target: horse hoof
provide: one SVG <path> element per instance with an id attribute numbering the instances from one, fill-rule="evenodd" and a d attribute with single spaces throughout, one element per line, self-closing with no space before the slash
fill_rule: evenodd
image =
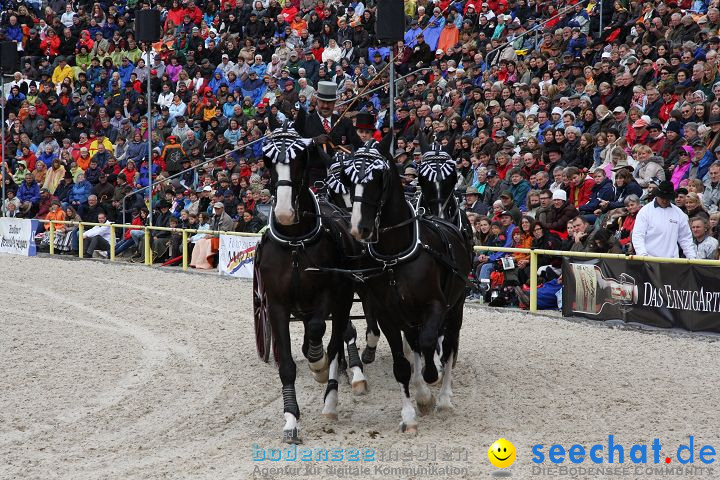
<path id="1" fill-rule="evenodd" d="M 336 421 L 338 421 L 338 414 L 336 413 L 322 413 L 322 414 L 327 420 L 335 422 Z"/>
<path id="2" fill-rule="evenodd" d="M 314 378 L 316 382 L 323 384 L 327 384 L 329 377 L 329 371 L 330 370 L 327 369 L 320 371 L 312 371 L 313 378 Z"/>
<path id="3" fill-rule="evenodd" d="M 361 359 L 364 365 L 365 364 L 369 364 L 373 362 L 374 362 L 375 358 L 376 349 L 374 348 L 366 347 L 363 351 Z"/>
<path id="4" fill-rule="evenodd" d="M 423 416 L 427 415 L 433 412 L 435 408 L 435 396 L 431 395 L 429 400 L 427 403 L 423 403 L 417 402 L 418 410 L 420 415 Z"/>
<path id="5" fill-rule="evenodd" d="M 283 442 L 285 443 L 298 445 L 303 443 L 301 438 L 299 436 L 298 428 L 294 428 L 290 430 L 283 430 Z"/>
<path id="6" fill-rule="evenodd" d="M 367 393 L 368 389 L 368 384 L 366 380 L 362 380 L 362 381 L 353 382 L 352 385 L 352 391 L 354 395 L 364 395 Z"/>
<path id="7" fill-rule="evenodd" d="M 407 424 L 403 422 L 401 422 L 400 427 L 400 431 L 403 433 L 413 435 L 417 435 L 418 431 L 418 427 L 416 423 L 414 424 Z"/>
<path id="8" fill-rule="evenodd" d="M 448 413 L 452 413 L 454 410 L 454 406 L 451 401 L 449 397 L 440 397 L 438 400 L 437 406 L 436 408 L 437 412 Z"/>

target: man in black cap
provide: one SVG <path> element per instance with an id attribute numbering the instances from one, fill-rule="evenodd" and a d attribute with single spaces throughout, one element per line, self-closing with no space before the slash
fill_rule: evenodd
<path id="1" fill-rule="evenodd" d="M 414 48 L 409 60 L 410 65 L 416 67 L 429 66 L 434 59 L 434 53 L 424 39 L 424 34 L 421 33 L 417 38 Z"/>
<path id="2" fill-rule="evenodd" d="M 309 79 L 310 83 L 314 85 L 317 82 L 320 64 L 315 58 L 311 49 L 306 49 L 304 52 L 304 60 L 301 62 L 300 67 L 305 69 L 306 78 Z"/>
<path id="3" fill-rule="evenodd" d="M 676 120 L 671 120 L 666 127 L 666 139 L 660 152 L 659 155 L 663 157 L 665 161 L 665 165 L 666 169 L 673 165 L 677 164 L 678 152 L 681 146 L 685 144 L 685 141 L 682 135 L 682 124 Z"/>
<path id="4" fill-rule="evenodd" d="M 687 259 L 696 259 L 696 253 L 693 247 L 693 239 L 687 215 L 680 208 L 673 204 L 676 194 L 673 184 L 669 181 L 662 181 L 653 192 L 655 198 L 638 212 L 632 232 L 632 243 L 637 255 L 670 258 L 679 258 L 678 243 Z"/>
<path id="5" fill-rule="evenodd" d="M 501 193 L 509 188 L 508 183 L 502 180 L 495 169 L 490 169 L 487 173 L 487 184 L 486 184 L 483 196 L 483 201 L 488 207 L 492 207 L 495 201 L 500 199 Z"/>
<path id="6" fill-rule="evenodd" d="M 335 103 L 337 99 L 337 86 L 334 82 L 320 81 L 315 95 L 316 101 L 316 107 L 314 112 L 308 114 L 304 122 L 297 122 L 296 128 L 301 135 L 307 138 L 312 138 L 316 148 L 324 150 L 331 157 L 341 145 L 346 149 L 359 148 L 363 143 L 359 137 L 350 119 L 345 117 L 341 118 L 339 114 L 334 113 Z M 320 155 L 311 155 L 309 163 L 309 171 L 311 186 L 315 181 L 324 180 L 326 176 L 326 167 Z"/>

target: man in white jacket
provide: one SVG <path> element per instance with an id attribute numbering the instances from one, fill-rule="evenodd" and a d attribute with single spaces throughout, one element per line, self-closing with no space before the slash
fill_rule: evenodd
<path id="1" fill-rule="evenodd" d="M 674 185 L 668 181 L 662 181 L 654 192 L 655 199 L 643 207 L 638 213 L 632 233 L 632 243 L 637 256 L 646 256 L 670 258 L 679 258 L 678 243 L 687 259 L 696 259 L 696 253 L 687 215 L 678 207 L 671 202 L 675 197 Z"/>
<path id="2" fill-rule="evenodd" d="M 110 244 L 110 223 L 107 219 L 105 213 L 98 213 L 98 223 L 105 224 L 96 226 L 84 232 L 83 236 L 86 247 L 85 248 L 85 255 L 88 257 L 92 257 L 94 250 L 102 250 L 109 256 Z"/>

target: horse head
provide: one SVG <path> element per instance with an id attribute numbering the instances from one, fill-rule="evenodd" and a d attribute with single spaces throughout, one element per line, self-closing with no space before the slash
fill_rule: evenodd
<path id="1" fill-rule="evenodd" d="M 345 160 L 341 178 L 342 182 L 349 186 L 349 192 L 352 196 L 351 234 L 359 241 L 369 242 L 373 238 L 377 238 L 380 213 L 387 196 L 390 175 L 395 175 L 387 158 L 390 144 L 392 140 L 388 134 L 381 143 L 374 140 L 368 141 L 351 156 Z"/>
<path id="2" fill-rule="evenodd" d="M 449 214 L 447 206 L 454 197 L 454 192 L 457 181 L 457 174 L 456 165 L 450 154 L 445 151 L 439 142 L 434 142 L 429 146 L 424 136 L 420 134 L 420 145 L 422 153 L 422 159 L 419 166 L 418 179 L 422 192 L 424 206 L 431 214 L 445 219 Z"/>
<path id="3" fill-rule="evenodd" d="M 281 225 L 290 225 L 298 221 L 295 207 L 300 189 L 307 187 L 307 159 L 305 153 L 310 143 L 309 139 L 302 138 L 290 122 L 286 120 L 281 127 L 275 129 L 267 138 L 267 142 L 263 148 L 263 152 L 271 171 L 273 183 L 277 187 L 276 198 L 276 203 L 273 210 L 274 216 Z"/>

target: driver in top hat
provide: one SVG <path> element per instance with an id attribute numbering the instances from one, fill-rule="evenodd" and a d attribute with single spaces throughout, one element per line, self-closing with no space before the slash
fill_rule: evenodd
<path id="1" fill-rule="evenodd" d="M 362 111 L 355 116 L 355 127 L 359 138 L 364 143 L 370 140 L 375 140 L 380 141 L 381 137 L 378 132 L 375 125 L 376 123 L 376 117 L 371 113 Z"/>
<path id="2" fill-rule="evenodd" d="M 320 81 L 316 93 L 316 107 L 314 112 L 308 115 L 302 134 L 303 136 L 312 138 L 317 148 L 322 149 L 332 158 L 339 146 L 344 146 L 349 150 L 353 150 L 362 146 L 363 144 L 351 120 L 346 117 L 341 118 L 334 111 L 337 98 L 337 86 L 334 82 Z M 325 180 L 327 174 L 325 165 L 319 155 L 312 155 L 309 162 L 309 170 L 311 186 L 315 181 Z"/>

